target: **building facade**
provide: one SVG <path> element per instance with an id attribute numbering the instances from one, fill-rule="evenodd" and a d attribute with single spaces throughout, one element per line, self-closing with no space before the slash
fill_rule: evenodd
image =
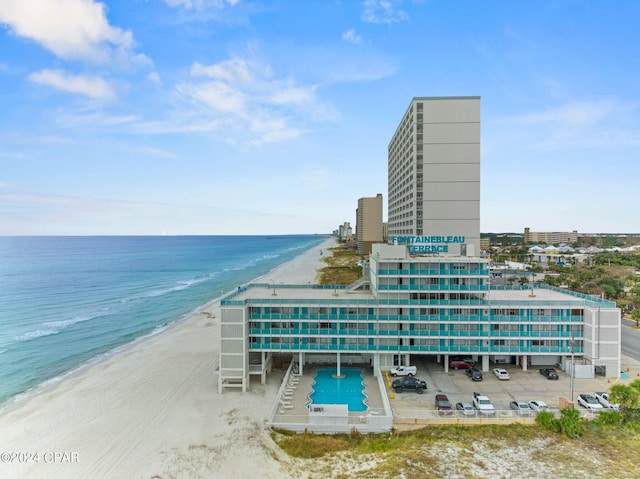
<path id="1" fill-rule="evenodd" d="M 376 197 L 364 197 L 358 199 L 358 206 L 356 212 L 356 240 L 358 253 L 363 254 L 370 254 L 372 244 L 383 242 L 383 199 L 382 194 L 377 194 Z"/>
<path id="2" fill-rule="evenodd" d="M 218 389 L 235 388 L 247 390 L 251 375 L 261 376 L 262 382 L 277 358 L 297 362 L 300 372 L 308 363 L 346 363 L 370 365 L 376 375 L 395 365 L 410 365 L 414 357 L 441 364 L 448 371 L 449 355 L 472 355 L 486 372 L 494 364 L 513 364 L 525 369 L 538 365 L 567 365 L 567 357 L 576 357 L 582 373 L 597 370 L 611 377 L 619 376 L 621 356 L 621 312 L 613 302 L 547 286 L 491 286 L 488 260 L 480 255 L 479 199 L 480 195 L 480 97 L 413 98 L 389 146 L 389 211 L 387 244 L 382 243 L 382 195 L 358 200 L 356 235 L 363 250 L 371 248 L 362 279 L 348 286 L 250 284 L 221 301 L 221 339 Z M 370 199 L 376 223 L 375 237 L 365 236 Z"/>
<path id="3" fill-rule="evenodd" d="M 456 236 L 465 238 L 465 251 L 472 256 L 480 253 L 480 97 L 414 97 L 410 103 L 388 146 L 388 238 L 407 236 L 425 238 Z"/>
<path id="4" fill-rule="evenodd" d="M 349 222 L 344 222 L 343 224 L 339 226 L 338 230 L 334 231 L 334 235 L 338 237 L 341 241 L 347 241 L 351 239 L 352 235 L 352 230 L 351 226 Z"/>
<path id="5" fill-rule="evenodd" d="M 539 365 L 566 364 L 572 352 L 583 366 L 601 369 L 607 376 L 617 377 L 620 371 L 620 311 L 613 302 L 550 287 L 491 287 L 488 260 L 476 257 L 409 255 L 407 245 L 375 244 L 370 257 L 367 284 L 356 288 L 329 286 L 252 284 L 222 300 L 219 390 L 236 387 L 247 391 L 251 374 L 261 376 L 263 381 L 273 362 L 274 356 L 285 356 L 297 361 L 301 369 L 308 363 L 349 363 L 370 365 L 376 374 L 398 364 L 410 365 L 417 355 L 439 363 L 447 371 L 449 355 L 472 355 L 486 372 L 493 364 L 515 364 L 525 369 Z"/>
<path id="6" fill-rule="evenodd" d="M 523 240 L 525 244 L 532 243 L 561 244 L 561 243 L 570 244 L 578 243 L 578 234 L 577 230 L 570 232 L 533 232 L 528 228 L 524 228 L 524 236 Z"/>

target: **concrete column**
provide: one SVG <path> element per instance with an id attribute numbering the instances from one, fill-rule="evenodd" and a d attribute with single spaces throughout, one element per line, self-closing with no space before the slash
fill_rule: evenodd
<path id="1" fill-rule="evenodd" d="M 337 376 L 340 377 L 341 375 L 341 363 L 340 352 L 337 352 Z"/>
<path id="2" fill-rule="evenodd" d="M 444 372 L 447 373 L 449 372 L 449 354 L 445 354 L 444 357 Z"/>
<path id="3" fill-rule="evenodd" d="M 527 356 L 522 356 L 522 370 L 527 372 L 528 366 Z"/>
<path id="4" fill-rule="evenodd" d="M 411 365 L 410 360 L 410 355 L 408 352 L 405 356 L 404 361 L 404 365 L 407 366 Z"/>
<path id="5" fill-rule="evenodd" d="M 298 359 L 299 365 L 299 374 L 301 375 L 303 374 L 304 358 L 304 353 L 305 352 L 301 351 L 299 353 L 299 361 Z"/>
<path id="6" fill-rule="evenodd" d="M 380 374 L 380 357 L 379 353 L 373 353 L 373 367 L 374 371 L 373 372 L 375 376 L 376 376 Z"/>
<path id="7" fill-rule="evenodd" d="M 482 371 L 489 371 L 489 355 L 483 355 L 482 358 Z"/>

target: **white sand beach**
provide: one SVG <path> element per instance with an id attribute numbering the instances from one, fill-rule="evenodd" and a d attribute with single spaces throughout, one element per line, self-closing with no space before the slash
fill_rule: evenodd
<path id="1" fill-rule="evenodd" d="M 11 406 L 0 414 L 0 451 L 2 458 L 0 477 L 21 478 L 277 478 L 286 476 L 286 458 L 272 444 L 266 422 L 278 385 L 277 378 L 273 377 L 263 387 L 254 379 L 249 393 L 217 392 L 217 372 L 219 341 L 219 300 L 167 330 L 138 342 L 66 378 L 57 384 Z M 325 266 L 319 252 L 336 245 L 335 239 L 329 238 L 322 244 L 302 254 L 263 277 L 259 281 L 290 284 L 315 282 L 316 270 Z"/>

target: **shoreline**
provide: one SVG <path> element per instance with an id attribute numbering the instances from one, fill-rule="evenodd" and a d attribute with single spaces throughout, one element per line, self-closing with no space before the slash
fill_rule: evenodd
<path id="1" fill-rule="evenodd" d="M 283 464 L 273 457 L 278 452 L 268 450 L 271 441 L 264 425 L 280 379 L 273 373 L 265 386 L 253 381 L 249 393 L 217 392 L 217 369 L 220 340 L 219 328 L 220 302 L 229 292 L 208 302 L 164 327 L 94 358 L 57 379 L 52 378 L 17 400 L 10 399 L 0 411 L 0 451 L 39 453 L 41 462 L 0 464 L 0 472 L 12 477 L 252 477 L 258 467 L 265 477 L 281 477 Z M 335 237 L 327 237 L 324 241 L 252 281 L 272 281 L 276 284 L 294 284 L 315 283 L 318 269 L 325 265 L 318 251 L 337 245 Z M 44 454 L 50 452 L 68 452 L 68 462 L 43 462 Z M 230 444 L 235 444 L 236 454 L 223 454 Z M 238 457 L 252 458 L 248 461 L 237 461 Z"/>
<path id="2" fill-rule="evenodd" d="M 144 334 L 128 342 L 121 344 L 88 359 L 69 370 L 45 380 L 26 390 L 8 398 L 0 403 L 0 415 L 12 410 L 23 402 L 53 387 L 71 377 L 113 356 L 124 352 L 128 349 L 157 335 L 166 333 L 183 322 L 191 319 L 198 314 L 214 314 L 206 310 L 218 307 L 222 299 L 233 293 L 234 288 L 201 305 L 198 306 L 174 320 L 158 326 Z M 308 251 L 304 251 L 286 262 L 278 265 L 269 271 L 251 280 L 246 284 L 258 282 L 264 278 L 268 278 L 279 270 L 296 261 L 296 259 Z M 335 241 L 335 237 L 329 236 L 316 247 L 325 249 L 329 241 Z"/>

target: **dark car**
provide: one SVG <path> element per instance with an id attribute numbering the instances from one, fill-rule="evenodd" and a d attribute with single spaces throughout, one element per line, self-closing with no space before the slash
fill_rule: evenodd
<path id="1" fill-rule="evenodd" d="M 411 376 L 407 376 L 393 381 L 392 383 L 392 387 L 396 393 L 402 393 L 404 389 L 411 389 L 415 390 L 418 394 L 422 394 L 427 388 L 426 382 L 415 377 Z"/>
<path id="2" fill-rule="evenodd" d="M 472 368 L 474 364 L 473 360 L 472 360 L 468 358 L 460 359 L 462 358 L 453 358 L 449 360 L 449 368 L 456 370 L 459 369 L 467 369 Z"/>
<path id="3" fill-rule="evenodd" d="M 446 395 L 442 394 L 437 394 L 435 397 L 435 405 L 439 415 L 449 415 L 453 414 L 452 406 Z"/>
<path id="4" fill-rule="evenodd" d="M 470 368 L 466 370 L 466 374 L 469 376 L 471 380 L 476 381 L 482 381 L 483 377 L 482 373 L 479 369 L 475 368 Z"/>
<path id="5" fill-rule="evenodd" d="M 556 380 L 560 377 L 554 368 L 540 368 L 539 372 L 545 377 L 552 380 Z"/>

